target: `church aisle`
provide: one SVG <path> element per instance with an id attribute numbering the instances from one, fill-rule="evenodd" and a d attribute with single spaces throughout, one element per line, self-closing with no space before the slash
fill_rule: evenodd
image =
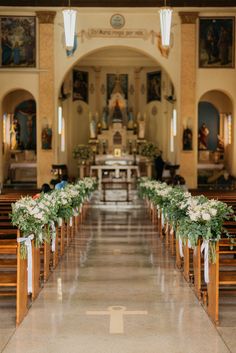
<path id="1" fill-rule="evenodd" d="M 54 272 L 30 310 L 27 317 L 12 337 L 2 353 L 155 353 L 159 352 L 172 353 L 226 353 L 230 352 L 179 271 L 175 269 L 173 261 L 160 242 L 148 217 L 141 209 L 121 209 L 91 209 L 86 224 L 81 227 L 80 233 L 73 242 L 56 271 Z"/>

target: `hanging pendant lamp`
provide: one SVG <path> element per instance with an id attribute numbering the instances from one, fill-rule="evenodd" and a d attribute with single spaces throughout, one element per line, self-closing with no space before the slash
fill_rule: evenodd
<path id="1" fill-rule="evenodd" d="M 70 8 L 70 0 L 69 1 L 69 8 L 62 11 L 63 15 L 64 23 L 65 39 L 66 49 L 69 50 L 73 49 L 74 45 L 74 39 L 75 33 L 76 21 L 77 11 Z"/>
<path id="2" fill-rule="evenodd" d="M 162 46 L 167 47 L 171 46 L 170 45 L 171 24 L 172 18 L 172 14 L 173 10 L 170 8 L 166 6 L 166 0 L 165 1 L 164 7 L 163 7 L 159 10 L 160 20 L 161 38 Z"/>

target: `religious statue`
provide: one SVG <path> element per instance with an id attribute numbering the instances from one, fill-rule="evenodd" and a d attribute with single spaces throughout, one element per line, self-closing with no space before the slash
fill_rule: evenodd
<path id="1" fill-rule="evenodd" d="M 90 130 L 90 138 L 92 139 L 96 139 L 96 123 L 95 119 L 92 115 L 90 111 L 89 117 L 90 123 L 89 122 Z"/>
<path id="2" fill-rule="evenodd" d="M 42 129 L 42 149 L 47 150 L 52 149 L 52 129 L 50 128 L 48 124 Z"/>
<path id="3" fill-rule="evenodd" d="M 184 129 L 183 134 L 183 150 L 187 151 L 192 150 L 192 138 L 193 140 L 192 130 L 188 127 Z"/>
<path id="4" fill-rule="evenodd" d="M 144 139 L 145 137 L 145 120 L 143 116 L 143 119 L 139 113 L 138 116 L 138 138 L 140 139 Z"/>
<path id="5" fill-rule="evenodd" d="M 118 99 L 116 99 L 116 100 L 112 116 L 112 122 L 122 122 L 123 118 L 121 109 L 120 108 Z"/>
<path id="6" fill-rule="evenodd" d="M 102 119 L 102 128 L 103 130 L 107 130 L 108 128 L 108 108 L 106 107 L 103 108 Z"/>
<path id="7" fill-rule="evenodd" d="M 129 108 L 128 115 L 128 120 L 127 127 L 130 131 L 131 130 L 134 128 L 134 122 L 133 109 L 131 108 Z"/>
<path id="8" fill-rule="evenodd" d="M 224 150 L 224 142 L 223 137 L 222 139 L 220 135 L 217 135 L 217 151 L 219 151 L 223 152 Z"/>
<path id="9" fill-rule="evenodd" d="M 17 150 L 19 146 L 20 138 L 20 125 L 17 119 L 14 119 L 12 123 L 11 130 L 10 129 L 11 143 L 11 149 L 13 150 Z"/>
<path id="10" fill-rule="evenodd" d="M 207 128 L 205 123 L 204 122 L 199 130 L 198 137 L 198 146 L 199 150 L 207 150 L 208 146 L 207 147 L 207 142 L 209 133 L 209 129 Z"/>

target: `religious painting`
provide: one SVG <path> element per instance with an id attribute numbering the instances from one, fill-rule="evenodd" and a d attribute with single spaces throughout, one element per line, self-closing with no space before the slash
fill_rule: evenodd
<path id="1" fill-rule="evenodd" d="M 73 70 L 73 101 L 78 100 L 85 101 L 83 102 L 88 103 L 88 98 L 89 80 L 89 76 L 88 72 L 76 70 Z"/>
<path id="2" fill-rule="evenodd" d="M 11 126 L 10 134 L 11 138 L 11 149 L 18 150 L 36 150 L 36 104 L 34 100 L 28 100 L 22 102 L 16 107 L 13 120 Z"/>
<path id="3" fill-rule="evenodd" d="M 118 92 L 124 94 L 125 99 L 127 100 L 128 98 L 128 74 L 107 74 L 107 101 L 109 101 L 113 92 L 116 87 L 118 89 L 122 92 Z"/>
<path id="4" fill-rule="evenodd" d="M 36 67 L 36 24 L 35 17 L 7 16 L 0 16 L 0 34 L 1 46 L 0 67 L 10 67 L 14 68 L 19 67 Z"/>
<path id="5" fill-rule="evenodd" d="M 155 71 L 157 72 L 153 72 L 147 73 L 147 103 L 149 103 L 153 101 L 161 101 L 161 71 Z"/>
<path id="6" fill-rule="evenodd" d="M 47 150 L 53 149 L 52 148 L 52 129 L 48 126 L 50 125 L 45 125 L 42 129 L 42 149 Z"/>
<path id="7" fill-rule="evenodd" d="M 199 27 L 199 68 L 234 68 L 234 42 L 235 22 L 234 17 L 218 17 L 210 18 L 204 17 L 200 18 Z"/>

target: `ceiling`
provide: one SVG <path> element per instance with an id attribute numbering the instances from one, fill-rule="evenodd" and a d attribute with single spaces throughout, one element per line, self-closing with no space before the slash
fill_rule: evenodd
<path id="1" fill-rule="evenodd" d="M 71 0 L 71 6 L 82 7 L 160 7 L 164 5 L 164 0 L 101 0 L 97 1 L 93 0 Z M 236 7 L 236 0 L 167 0 L 166 3 L 173 7 Z M 69 0 L 0 0 L 0 6 L 13 6 L 22 7 L 26 6 L 29 7 L 33 6 L 42 7 L 63 7 L 68 6 Z"/>

